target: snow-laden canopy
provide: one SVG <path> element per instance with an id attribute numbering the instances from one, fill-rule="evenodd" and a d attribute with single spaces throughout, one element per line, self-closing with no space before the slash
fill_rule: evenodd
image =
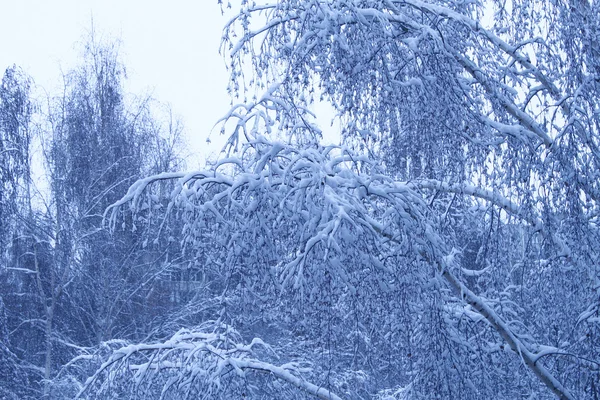
<path id="1" fill-rule="evenodd" d="M 597 2 L 489 2 L 397 0 L 280 1 L 267 4 L 245 3 L 225 28 L 223 47 L 230 63 L 232 95 L 240 100 L 222 121 L 224 132 L 230 135 L 228 156 L 203 171 L 159 175 L 140 180 L 106 213 L 112 225 L 119 223 L 121 212 L 131 212 L 142 222 L 161 204 L 151 189 L 158 180 L 179 180 L 166 212 L 178 214 L 184 222 L 180 245 L 195 256 L 196 268 L 211 279 L 222 303 L 221 320 L 239 327 L 241 335 L 258 336 L 271 343 L 281 357 L 309 361 L 313 367 L 303 371 L 303 388 L 322 387 L 342 398 L 564 398 L 593 398 L 600 386 L 598 231 L 600 48 L 600 10 Z M 338 111 L 346 146 L 321 146 L 311 107 L 315 100 L 328 101 Z M 188 358 L 179 367 L 179 381 L 201 360 Z M 261 389 L 250 384 L 247 394 L 262 398 Z M 272 379 L 286 379 L 271 370 Z"/>

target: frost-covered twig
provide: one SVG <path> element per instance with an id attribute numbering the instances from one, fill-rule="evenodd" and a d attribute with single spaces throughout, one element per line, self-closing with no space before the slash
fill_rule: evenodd
<path id="1" fill-rule="evenodd" d="M 256 348 L 260 347 L 269 353 L 273 353 L 272 349 L 258 338 L 253 339 L 250 344 L 241 344 L 239 334 L 229 326 L 220 326 L 218 330 L 212 332 L 181 330 L 170 339 L 162 343 L 128 345 L 114 351 L 111 355 L 85 383 L 76 398 L 80 398 L 88 391 L 97 390 L 91 394 L 98 395 L 116 389 L 127 392 L 131 390 L 165 394 L 166 392 L 187 393 L 199 390 L 205 395 L 217 396 L 224 391 L 231 390 L 231 383 L 226 387 L 221 382 L 225 376 L 233 372 L 239 381 L 238 387 L 243 387 L 248 376 L 246 372 L 255 372 L 266 373 L 273 378 L 289 383 L 299 390 L 324 400 L 341 400 L 337 395 L 304 379 L 302 374 L 307 372 L 307 368 L 300 368 L 296 362 L 278 365 L 256 358 Z"/>

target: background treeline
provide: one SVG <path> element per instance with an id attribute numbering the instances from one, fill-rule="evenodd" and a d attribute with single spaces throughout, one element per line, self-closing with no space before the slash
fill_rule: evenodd
<path id="1" fill-rule="evenodd" d="M 148 97 L 140 98 L 124 94 L 125 66 L 121 63 L 116 43 L 99 43 L 92 34 L 82 48 L 81 64 L 65 74 L 63 92 L 36 98 L 34 80 L 15 65 L 3 73 L 0 94 L 0 399 L 60 398 L 72 395 L 77 385 L 63 372 L 66 364 L 76 356 L 85 357 L 113 339 L 144 340 L 174 330 L 169 325 L 181 317 L 192 318 L 194 313 L 178 312 L 191 302 L 189 284 L 182 285 L 182 274 L 189 273 L 178 246 L 170 246 L 167 223 L 158 240 L 162 222 L 157 219 L 131 222 L 112 234 L 103 228 L 102 221 L 105 208 L 121 197 L 135 180 L 145 175 L 182 168 L 182 126 L 167 107 Z M 155 204 L 156 212 L 165 212 L 160 204 Z M 170 190 L 166 183 L 157 190 Z"/>

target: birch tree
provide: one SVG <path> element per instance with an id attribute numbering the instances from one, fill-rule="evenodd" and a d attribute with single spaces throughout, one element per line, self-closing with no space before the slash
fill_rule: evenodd
<path id="1" fill-rule="evenodd" d="M 69 397 L 74 390 L 73 378 L 62 373 L 62 369 L 72 357 L 102 342 L 116 338 L 138 340 L 160 330 L 157 321 L 164 323 L 176 302 L 163 300 L 170 297 L 170 286 L 160 283 L 169 280 L 181 257 L 176 249 L 169 251 L 167 239 L 148 244 L 147 237 L 159 231 L 158 223 L 139 223 L 137 233 L 127 228 L 111 236 L 101 225 L 102 213 L 107 206 L 118 199 L 122 192 L 142 175 L 158 169 L 169 170 L 181 162 L 176 145 L 183 129 L 170 114 L 166 124 L 151 110 L 149 97 L 128 103 L 123 87 L 124 67 L 120 62 L 116 44 L 98 42 L 92 35 L 84 47 L 80 66 L 66 73 L 63 93 L 47 99 L 48 107 L 42 114 L 40 104 L 29 98 L 32 82 L 16 66 L 6 70 L 0 90 L 0 362 L 3 366 L 0 376 L 1 397 L 25 399 Z M 36 174 L 38 178 L 47 174 L 48 186 L 37 190 L 32 176 L 31 165 L 34 131 L 44 153 L 37 153 Z"/>
<path id="2" fill-rule="evenodd" d="M 169 209 L 183 217 L 182 244 L 205 268 L 218 271 L 227 302 L 220 320 L 241 327 L 248 335 L 273 336 L 291 353 L 311 362 L 325 389 L 346 398 L 597 398 L 600 385 L 599 362 L 598 188 L 599 168 L 600 10 L 597 2 L 520 1 L 504 2 L 422 1 L 418 0 L 310 1 L 283 0 L 269 3 L 243 3 L 225 27 L 222 45 L 231 75 L 232 109 L 220 122 L 229 139 L 227 156 L 204 171 L 155 175 L 137 182 L 106 216 L 116 225 L 122 212 L 142 213 L 152 185 L 164 180 L 178 180 Z M 343 131 L 344 146 L 322 146 L 312 104 L 325 100 L 336 109 Z M 188 359 L 180 371 L 209 361 Z"/>

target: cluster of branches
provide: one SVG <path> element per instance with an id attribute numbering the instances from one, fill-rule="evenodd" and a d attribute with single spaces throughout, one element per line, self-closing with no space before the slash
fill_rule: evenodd
<path id="1" fill-rule="evenodd" d="M 273 397 L 297 398 L 298 392 L 295 388 L 321 399 L 340 400 L 336 395 L 303 379 L 301 374 L 309 369 L 294 361 L 277 366 L 264 360 L 264 354 L 260 360 L 255 358 L 260 350 L 272 358 L 277 357 L 272 348 L 256 337 L 247 345 L 241 344 L 240 334 L 229 326 L 207 321 L 195 330 L 181 330 L 168 340 L 162 343 L 124 346 L 115 351 L 86 382 L 82 391 L 78 394 L 78 398 L 87 391 L 98 397 L 125 395 L 132 392 L 139 396 L 146 397 L 161 393 L 161 398 L 177 398 L 188 397 L 212 398 L 225 395 L 231 397 L 249 397 L 258 391 L 263 397 L 267 392 Z M 245 379 L 248 374 L 258 375 L 258 379 L 250 385 Z M 100 379 L 108 373 L 115 374 L 115 379 Z M 280 384 L 285 383 L 288 387 Z"/>
<path id="2" fill-rule="evenodd" d="M 164 302 L 176 293 L 167 282 L 176 278 L 182 257 L 178 251 L 169 251 L 166 241 L 145 246 L 142 233 L 151 237 L 159 228 L 148 221 L 137 233 L 128 229 L 111 235 L 101 226 L 102 214 L 107 206 L 118 199 L 126 188 L 143 175 L 184 167 L 177 150 L 183 129 L 169 113 L 156 113 L 161 105 L 149 98 L 138 99 L 125 96 L 123 88 L 125 70 L 119 59 L 117 44 L 101 43 L 92 34 L 82 49 L 82 65 L 65 74 L 63 94 L 36 100 L 36 87 L 28 76 L 17 66 L 7 68 L 3 76 L 0 91 L 0 363 L 0 397 L 8 399 L 45 398 L 62 398 L 74 395 L 77 387 L 76 379 L 83 379 L 90 371 L 82 371 L 83 377 L 71 376 L 62 369 L 73 356 L 89 353 L 101 343 L 114 339 L 142 339 L 161 329 L 160 323 L 169 321 L 166 311 L 176 309 L 189 300 L 185 298 Z"/>
<path id="3" fill-rule="evenodd" d="M 263 4 L 244 2 L 224 29 L 223 46 L 232 77 L 229 89 L 236 103 L 220 122 L 229 139 L 226 157 L 202 171 L 162 173 L 138 180 L 104 215 L 112 227 L 178 221 L 183 225 L 172 241 L 193 258 L 198 278 L 207 285 L 198 291 L 217 312 L 217 324 L 179 332 L 171 340 L 129 345 L 115 351 L 80 389 L 80 396 L 101 397 L 139 395 L 146 397 L 217 396 L 272 397 L 284 382 L 287 396 L 333 398 L 499 398 L 596 398 L 600 384 L 600 285 L 599 258 L 600 106 L 600 4 L 584 0 L 575 2 L 521 0 L 494 2 L 396 0 L 281 0 Z M 328 101 L 337 111 L 345 146 L 322 146 L 312 107 L 316 101 Z M 285 363 L 277 367 L 272 354 L 240 344 L 259 337 L 272 344 Z M 160 186 L 165 181 L 175 184 L 165 208 Z M 239 332 L 232 340 L 222 336 L 232 326 Z"/>
<path id="4" fill-rule="evenodd" d="M 171 207 L 177 206 L 185 223 L 183 245 L 194 249 L 197 258 L 226 278 L 226 284 L 238 289 L 224 289 L 234 297 L 248 291 L 254 299 L 237 312 L 262 313 L 261 301 L 270 304 L 269 316 L 261 316 L 283 332 L 286 322 L 305 326 L 289 329 L 315 341 L 334 342 L 339 354 L 331 355 L 337 368 L 356 368 L 356 358 L 379 359 L 389 352 L 395 360 L 372 368 L 376 371 L 386 370 L 411 388 L 403 394 L 460 393 L 464 397 L 495 393 L 500 386 L 508 396 L 515 395 L 535 377 L 552 392 L 562 398 L 573 398 L 556 374 L 578 379 L 584 374 L 597 375 L 598 363 L 588 357 L 583 343 L 554 346 L 540 340 L 533 327 L 548 322 L 548 317 L 516 304 L 510 290 L 521 289 L 521 297 L 537 295 L 524 288 L 502 288 L 491 262 L 485 269 L 470 269 L 464 253 L 453 247 L 445 237 L 447 219 L 466 220 L 457 210 L 439 215 L 435 198 L 454 198 L 457 193 L 496 211 L 512 223 L 502 231 L 519 230 L 520 238 L 545 234 L 542 220 L 496 192 L 467 185 L 450 185 L 427 178 L 402 182 L 383 175 L 369 158 L 353 155 L 348 149 L 333 147 L 298 148 L 264 139 L 247 142 L 240 158 L 227 158 L 205 172 L 163 174 L 139 180 L 123 199 L 111 206 L 110 221 L 115 224 L 122 205 L 129 203 L 132 212 L 138 213 L 151 185 L 164 179 L 179 179 Z M 465 283 L 477 277 L 477 286 L 500 298 L 490 298 L 477 294 Z M 343 392 L 340 387 L 328 388 L 339 394 L 356 395 L 356 381 Z M 555 304 L 550 318 L 556 323 L 565 310 Z M 561 284 L 561 277 L 543 276 L 545 286 Z M 437 350 L 441 354 L 450 353 L 449 365 L 435 360 Z M 549 357 L 573 358 L 565 365 L 555 362 L 544 363 Z M 513 367 L 516 372 L 511 382 L 501 382 Z M 442 381 L 431 382 L 431 367 Z M 523 377 L 524 369 L 528 369 L 531 377 Z M 398 311 L 407 308 L 417 315 Z M 380 343 L 381 348 L 372 348 L 372 342 Z M 381 327 L 382 318 L 391 322 Z M 297 315 L 291 320 L 287 316 L 291 312 Z M 578 317 L 572 311 L 567 318 Z"/>
<path id="5" fill-rule="evenodd" d="M 534 1 L 484 2 L 399 0 L 331 1 L 282 0 L 263 4 L 245 2 L 224 29 L 223 44 L 232 77 L 229 91 L 240 100 L 222 120 L 224 133 L 231 129 L 229 157 L 201 172 L 157 175 L 138 181 L 112 209 L 109 220 L 115 225 L 121 212 L 143 215 L 152 186 L 164 180 L 179 180 L 168 210 L 183 219 L 181 243 L 218 282 L 224 304 L 222 318 L 255 336 L 276 333 L 281 347 L 310 361 L 325 378 L 322 386 L 342 397 L 421 398 L 594 398 L 600 386 L 599 355 L 598 194 L 599 170 L 600 9 L 597 2 Z M 327 101 L 337 110 L 346 147 L 321 147 L 312 107 L 318 101 Z"/>

